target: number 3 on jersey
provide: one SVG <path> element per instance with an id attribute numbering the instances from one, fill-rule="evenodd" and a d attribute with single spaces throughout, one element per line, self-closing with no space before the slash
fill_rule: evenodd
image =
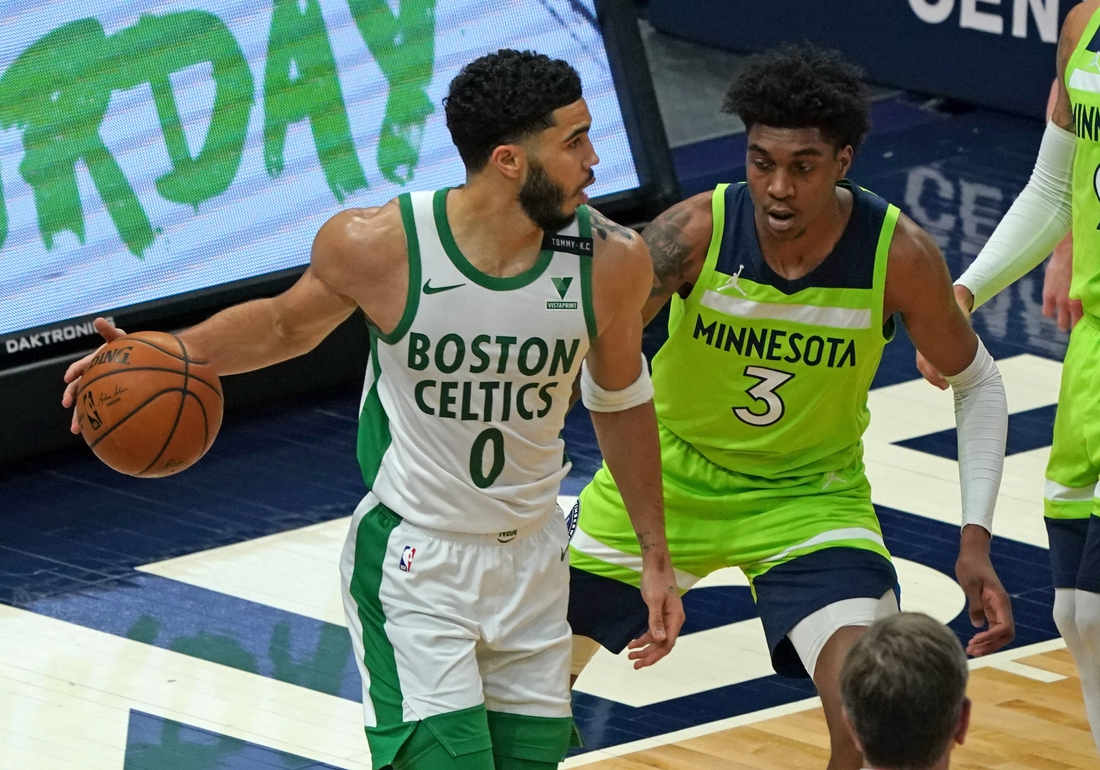
<path id="1" fill-rule="evenodd" d="M 785 405 L 782 399 L 775 391 L 794 376 L 793 374 L 758 366 L 747 366 L 744 371 L 745 375 L 758 379 L 759 383 L 746 391 L 749 395 L 759 402 L 763 402 L 767 409 L 762 413 L 758 414 L 748 408 L 734 406 L 733 411 L 736 417 L 747 424 L 759 427 L 772 425 L 782 418 L 785 412 Z"/>

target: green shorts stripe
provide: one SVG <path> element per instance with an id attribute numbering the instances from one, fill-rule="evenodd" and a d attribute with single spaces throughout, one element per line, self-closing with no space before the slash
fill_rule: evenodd
<path id="1" fill-rule="evenodd" d="M 367 727 L 366 732 L 375 770 L 391 763 L 402 746 L 412 734 L 417 723 L 403 721 L 403 699 L 394 651 L 385 631 L 385 613 L 379 596 L 385 555 L 391 532 L 401 523 L 401 518 L 379 503 L 362 517 L 356 533 L 355 563 L 350 586 L 350 592 L 357 606 L 361 626 L 365 665 L 370 677 L 369 696 L 375 712 L 376 725 Z"/>

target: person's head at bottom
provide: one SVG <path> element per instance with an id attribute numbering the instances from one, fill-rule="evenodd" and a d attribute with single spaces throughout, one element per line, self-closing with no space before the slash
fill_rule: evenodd
<path id="1" fill-rule="evenodd" d="M 875 622 L 847 654 L 841 673 L 841 694 L 846 719 L 857 744 L 863 752 L 867 766 L 880 770 L 932 770 L 947 769 L 953 745 L 963 743 L 969 724 L 971 704 L 965 693 L 968 671 L 966 655 L 954 633 L 929 616 L 918 613 L 900 613 Z"/>

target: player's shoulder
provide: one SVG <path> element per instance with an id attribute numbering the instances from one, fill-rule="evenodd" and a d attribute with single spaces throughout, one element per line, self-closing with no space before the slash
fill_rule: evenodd
<path id="1" fill-rule="evenodd" d="M 888 258 L 888 282 L 902 280 L 906 277 L 918 278 L 932 271 L 938 273 L 945 265 L 942 253 L 932 236 L 904 213 L 900 213 L 891 240 Z"/>
<path id="2" fill-rule="evenodd" d="M 617 223 L 589 205 L 588 209 L 593 245 L 594 265 L 627 265 L 640 260 L 648 260 L 648 253 L 640 235 L 635 230 Z"/>
<path id="3" fill-rule="evenodd" d="M 1089 22 L 1100 6 L 1100 0 L 1084 0 L 1069 10 L 1063 23 L 1060 44 L 1062 51 L 1075 48 Z"/>
<path id="4" fill-rule="evenodd" d="M 648 287 L 652 284 L 652 268 L 648 249 L 643 239 L 635 230 L 617 223 L 590 206 L 589 215 L 593 245 L 593 280 L 601 295 L 610 289 L 614 294 L 631 291 L 634 285 Z"/>
<path id="5" fill-rule="evenodd" d="M 312 252 L 313 266 L 331 266 L 336 268 L 353 263 L 361 270 L 376 266 L 384 270 L 394 261 L 406 259 L 407 252 L 406 238 L 401 211 L 396 198 L 381 206 L 377 207 L 345 209 L 334 215 L 322 225 L 314 241 Z"/>

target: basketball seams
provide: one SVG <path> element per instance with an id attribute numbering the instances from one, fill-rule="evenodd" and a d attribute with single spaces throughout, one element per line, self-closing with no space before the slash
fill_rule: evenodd
<path id="1" fill-rule="evenodd" d="M 203 443 L 203 455 L 209 450 L 211 442 L 209 434 L 209 417 L 204 404 L 200 398 L 192 391 L 188 390 L 184 395 L 184 402 L 188 396 L 194 398 L 203 415 L 204 436 Z"/>
<path id="2" fill-rule="evenodd" d="M 84 372 L 78 391 L 78 409 L 106 406 L 107 412 L 94 423 L 99 430 L 94 432 L 82 415 L 81 430 L 90 447 L 110 467 L 136 477 L 153 477 L 169 475 L 188 467 L 206 454 L 217 435 L 224 403 L 224 396 L 218 376 L 209 361 L 190 358 L 187 346 L 175 336 L 148 332 L 149 340 L 127 335 L 109 343 L 114 355 L 104 354 L 95 370 Z M 179 397 L 173 416 L 171 398 L 178 393 Z M 189 396 L 194 398 L 197 410 L 187 408 Z M 206 393 L 200 392 L 195 383 L 205 385 Z M 152 422 L 144 416 L 153 411 Z"/>
<path id="3" fill-rule="evenodd" d="M 165 388 L 152 395 L 125 415 L 117 420 L 114 424 L 100 435 L 96 437 L 94 441 L 89 443 L 89 447 L 94 449 L 100 442 L 112 433 L 120 426 L 147 406 L 165 394 L 172 393 L 180 393 L 185 397 L 186 393 L 180 388 Z"/>
<path id="4" fill-rule="evenodd" d="M 182 353 L 174 353 L 151 341 L 139 337 L 127 335 L 126 339 L 134 342 L 138 342 L 153 348 L 175 359 L 200 365 L 209 365 L 209 360 L 190 359 L 182 342 L 177 338 L 175 338 L 180 345 Z"/>
<path id="5" fill-rule="evenodd" d="M 78 398 L 82 395 L 89 386 L 103 379 L 126 372 L 141 371 L 156 371 L 177 374 L 182 374 L 181 370 L 177 369 L 153 366 L 136 366 L 123 369 L 118 369 L 98 375 L 95 378 L 83 383 L 77 394 Z M 202 384 L 217 394 L 220 400 L 224 400 L 220 388 L 199 376 L 191 374 L 190 379 Z"/>
<path id="6" fill-rule="evenodd" d="M 180 373 L 183 377 L 183 381 L 181 390 L 182 394 L 177 412 L 171 428 L 161 448 L 157 454 L 147 467 L 142 470 L 139 475 L 143 475 L 149 472 L 161 459 L 171 442 L 178 428 L 179 424 L 186 403 L 189 375 L 188 377 L 189 364 L 182 341 L 179 340 L 183 357 L 184 370 Z"/>

